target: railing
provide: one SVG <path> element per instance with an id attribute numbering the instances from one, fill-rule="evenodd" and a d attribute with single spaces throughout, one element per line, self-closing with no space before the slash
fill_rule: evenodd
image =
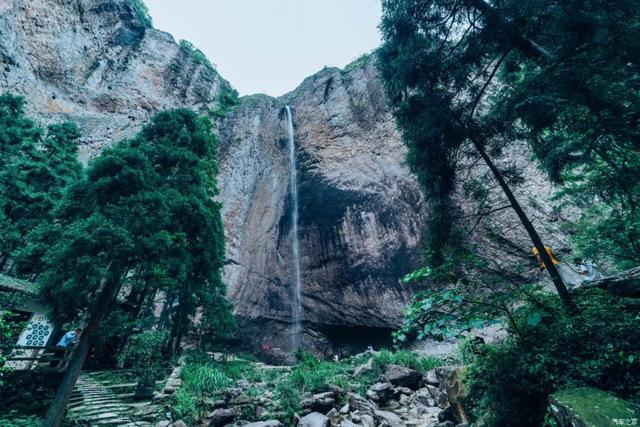
<path id="1" fill-rule="evenodd" d="M 6 361 L 6 366 L 10 367 L 17 370 L 25 370 L 34 369 L 37 367 L 46 367 L 59 370 L 65 370 L 72 354 L 72 349 L 64 349 L 53 346 L 25 346 L 17 345 L 11 347 L 11 352 Z"/>

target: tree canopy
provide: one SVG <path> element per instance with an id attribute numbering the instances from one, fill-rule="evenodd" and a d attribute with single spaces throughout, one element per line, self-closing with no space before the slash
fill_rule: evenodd
<path id="1" fill-rule="evenodd" d="M 499 154 L 502 148 L 517 140 L 527 141 L 544 169 L 554 181 L 565 184 L 569 200 L 585 209 L 585 220 L 576 229 L 576 247 L 592 255 L 612 255 L 615 261 L 632 263 L 638 261 L 638 121 L 640 114 L 638 67 L 639 44 L 634 34 L 638 28 L 640 4 L 637 0 L 603 1 L 565 1 L 551 0 L 487 2 L 483 0 L 384 0 L 382 28 L 384 43 L 379 53 L 381 70 L 409 151 L 409 162 L 433 203 L 430 247 L 437 249 L 450 237 L 452 217 L 444 212 L 452 210 L 452 195 L 455 188 L 456 167 L 470 140 L 476 141 L 491 154 Z"/>
<path id="2" fill-rule="evenodd" d="M 77 149 L 76 140 L 80 135 L 75 125 L 68 123 L 51 125 L 45 131 L 24 115 L 24 99 L 8 94 L 2 94 L 0 98 L 0 235 L 0 269 L 13 269 L 15 262 L 14 253 L 26 245 L 31 231 L 50 224 L 53 219 L 53 208 L 61 198 L 65 188 L 80 178 L 81 166 L 77 158 Z"/>

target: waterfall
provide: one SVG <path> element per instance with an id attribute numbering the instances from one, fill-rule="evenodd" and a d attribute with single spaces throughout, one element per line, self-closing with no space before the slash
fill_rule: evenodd
<path id="1" fill-rule="evenodd" d="M 292 249 L 293 263 L 293 269 L 292 312 L 292 351 L 297 351 L 299 347 L 302 328 L 301 324 L 303 311 L 301 301 L 301 275 L 299 257 L 299 247 L 298 224 L 299 210 L 298 199 L 297 176 L 294 130 L 291 108 L 286 106 L 289 153 L 289 169 L 290 193 L 292 205 L 291 220 Z"/>

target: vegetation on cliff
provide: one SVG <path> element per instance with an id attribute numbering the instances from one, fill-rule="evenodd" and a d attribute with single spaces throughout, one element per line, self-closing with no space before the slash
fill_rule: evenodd
<path id="1" fill-rule="evenodd" d="M 561 188 L 558 195 L 564 204 L 582 207 L 582 217 L 576 224 L 564 226 L 573 234 L 574 251 L 619 269 L 637 265 L 640 188 L 638 184 L 638 119 L 640 112 L 638 55 L 640 46 L 633 34 L 637 28 L 640 4 L 635 0 L 611 2 L 504 1 L 388 0 L 383 3 L 383 45 L 379 51 L 379 66 L 409 153 L 408 160 L 430 202 L 430 219 L 427 237 L 427 266 L 407 277 L 406 282 L 434 282 L 440 289 L 419 294 L 407 313 L 406 325 L 395 337 L 401 341 L 414 337 L 451 338 L 500 318 L 511 334 L 503 346 L 485 348 L 474 360 L 470 381 L 480 412 L 491 426 L 541 425 L 548 395 L 559 388 L 585 384 L 605 388 L 624 398 L 637 399 L 639 336 L 632 330 L 638 316 L 637 305 L 600 292 L 570 294 L 530 220 L 511 191 L 524 179 L 522 169 L 501 166 L 493 161 L 518 141 L 526 141 L 543 171 Z M 483 248 L 476 248 L 465 238 L 470 226 L 455 197 L 467 165 L 484 162 L 521 221 L 559 293 L 557 299 L 508 276 Z M 559 310 L 559 299 L 567 310 Z"/>

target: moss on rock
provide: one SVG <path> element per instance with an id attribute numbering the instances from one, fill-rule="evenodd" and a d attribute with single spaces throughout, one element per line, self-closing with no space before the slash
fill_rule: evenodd
<path id="1" fill-rule="evenodd" d="M 599 427 L 617 425 L 629 425 L 634 420 L 640 420 L 640 406 L 618 398 L 609 393 L 597 389 L 586 387 L 581 387 L 558 392 L 550 396 L 550 405 L 549 410 L 558 422 L 560 427 Z"/>

